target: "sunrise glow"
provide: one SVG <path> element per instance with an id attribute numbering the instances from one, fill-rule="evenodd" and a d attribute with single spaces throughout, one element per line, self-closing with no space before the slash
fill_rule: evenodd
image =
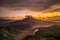
<path id="1" fill-rule="evenodd" d="M 38 19 L 42 18 L 40 19 L 44 18 L 45 18 L 45 19 L 49 17 L 60 16 L 60 12 L 52 12 L 54 13 L 48 12 L 50 13 L 45 13 L 44 15 L 44 13 L 40 15 L 34 15 L 34 18 Z"/>
<path id="2" fill-rule="evenodd" d="M 60 12 L 45 12 L 47 13 L 39 12 L 29 12 L 29 14 L 23 15 L 23 16 L 19 14 L 18 13 L 15 17 L 15 15 L 12 17 L 7 17 L 9 16 L 5 17 L 8 19 L 12 19 L 16 20 L 20 19 L 24 19 L 26 15 L 31 16 L 32 16 L 36 19 L 44 19 L 42 18 L 47 19 L 49 17 L 60 16 Z M 20 15 L 20 16 L 19 17 L 19 15 Z"/>

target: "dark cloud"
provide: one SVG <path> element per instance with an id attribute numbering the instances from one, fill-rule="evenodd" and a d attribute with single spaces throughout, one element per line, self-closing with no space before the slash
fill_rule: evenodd
<path id="1" fill-rule="evenodd" d="M 0 7 L 11 7 L 15 9 L 17 9 L 13 7 L 18 7 L 22 8 L 21 7 L 27 8 L 33 10 L 41 10 L 46 9 L 50 6 L 54 4 L 54 5 L 58 3 L 60 3 L 60 0 L 0 0 Z M 20 8 L 18 8 L 18 9 L 19 9 Z"/>

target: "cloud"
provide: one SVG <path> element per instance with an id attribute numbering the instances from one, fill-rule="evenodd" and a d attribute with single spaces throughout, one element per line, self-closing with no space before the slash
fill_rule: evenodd
<path id="1" fill-rule="evenodd" d="M 60 3 L 60 0 L 0 0 L 0 5 L 1 3 L 0 7 L 6 7 L 11 8 L 15 10 L 19 10 L 23 8 L 28 8 L 26 9 L 34 10 L 38 11 L 39 9 L 39 11 L 42 10 L 49 8 L 51 5 L 56 5 L 54 4 Z M 16 9 L 16 7 L 17 7 L 17 8 Z"/>

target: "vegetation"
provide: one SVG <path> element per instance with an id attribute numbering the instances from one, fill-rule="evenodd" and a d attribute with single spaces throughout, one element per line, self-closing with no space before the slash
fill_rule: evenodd
<path id="1" fill-rule="evenodd" d="M 54 25 L 53 26 L 46 28 L 39 28 L 39 31 L 35 33 L 35 35 L 31 36 L 33 35 L 28 35 L 28 36 L 22 39 L 23 40 L 60 40 L 60 26 Z"/>
<path id="2" fill-rule="evenodd" d="M 0 40 L 15 40 L 15 36 L 17 35 L 17 31 L 15 29 L 11 28 L 4 27 L 0 27 Z"/>

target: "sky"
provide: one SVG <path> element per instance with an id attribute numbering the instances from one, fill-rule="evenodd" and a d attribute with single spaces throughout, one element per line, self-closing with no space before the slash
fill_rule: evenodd
<path id="1" fill-rule="evenodd" d="M 60 0 L 0 0 L 0 17 L 8 17 L 19 16 L 32 15 L 41 15 L 46 13 L 47 12 L 53 11 L 56 12 L 56 8 L 57 9 L 59 9 L 60 10 Z M 57 11 L 58 14 L 60 15 L 59 13 L 60 11 L 59 12 Z M 52 14 L 53 13 L 48 13 L 48 14 Z M 57 13 L 54 13 L 55 14 Z"/>

